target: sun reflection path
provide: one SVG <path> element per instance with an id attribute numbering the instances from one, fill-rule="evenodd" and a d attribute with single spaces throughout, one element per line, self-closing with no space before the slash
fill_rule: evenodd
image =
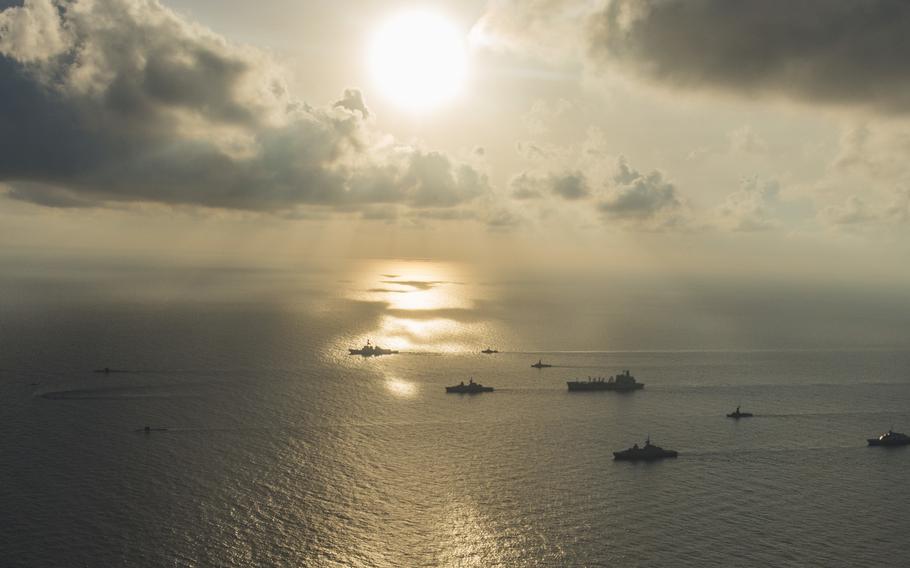
<path id="1" fill-rule="evenodd" d="M 399 350 L 425 350 L 451 352 L 476 350 L 478 345 L 489 343 L 490 327 L 479 312 L 477 302 L 485 298 L 480 287 L 470 284 L 472 278 L 467 269 L 453 263 L 422 261 L 385 261 L 372 263 L 357 281 L 361 287 L 356 297 L 361 300 L 386 303 L 388 312 L 380 320 L 379 326 L 370 336 L 386 347 Z"/>
<path id="2" fill-rule="evenodd" d="M 394 395 L 401 398 L 413 398 L 417 393 L 417 386 L 414 382 L 407 381 L 394 377 L 388 377 L 385 383 L 386 388 Z"/>
<path id="3" fill-rule="evenodd" d="M 446 513 L 443 526 L 439 527 L 442 536 L 441 543 L 440 565 L 482 567 L 496 565 L 504 565 L 501 552 L 497 546 L 494 534 L 477 508 L 467 501 L 450 504 Z"/>

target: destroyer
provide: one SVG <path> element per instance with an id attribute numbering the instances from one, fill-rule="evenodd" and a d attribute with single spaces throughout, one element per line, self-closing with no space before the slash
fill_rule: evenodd
<path id="1" fill-rule="evenodd" d="M 480 352 L 484 354 L 494 354 L 499 353 L 499 351 L 494 349 L 488 348 L 485 349 Z"/>
<path id="2" fill-rule="evenodd" d="M 493 392 L 495 388 L 484 386 L 475 382 L 474 382 L 472 377 L 466 385 L 463 381 L 460 384 L 452 386 L 445 387 L 447 393 L 474 394 L 484 392 Z"/>
<path id="3" fill-rule="evenodd" d="M 360 349 L 349 349 L 350 355 L 360 355 L 365 357 L 385 355 L 394 354 L 398 354 L 397 350 L 384 349 L 376 345 L 372 345 L 369 339 L 366 344 Z"/>
<path id="4" fill-rule="evenodd" d="M 608 380 L 601 377 L 595 378 L 590 377 L 585 381 L 567 381 L 568 391 L 618 391 L 625 392 L 637 390 L 644 388 L 644 383 L 637 382 L 635 378 L 631 375 L 629 370 L 625 370 L 615 377 L 610 376 Z"/>
<path id="5" fill-rule="evenodd" d="M 679 455 L 677 451 L 670 450 L 666 450 L 650 443 L 650 437 L 648 437 L 643 447 L 639 447 L 637 443 L 632 447 L 625 450 L 614 452 L 614 459 L 622 461 L 652 461 L 667 458 L 675 458 Z"/>
<path id="6" fill-rule="evenodd" d="M 910 436 L 900 433 L 894 432 L 890 430 L 886 433 L 876 438 L 867 439 L 869 446 L 885 446 L 889 447 L 898 446 L 910 445 Z"/>
<path id="7" fill-rule="evenodd" d="M 546 364 L 542 363 L 542 360 L 540 360 L 536 363 L 531 365 L 532 368 L 535 368 L 539 369 L 544 368 L 549 368 L 553 366 L 550 364 Z"/>

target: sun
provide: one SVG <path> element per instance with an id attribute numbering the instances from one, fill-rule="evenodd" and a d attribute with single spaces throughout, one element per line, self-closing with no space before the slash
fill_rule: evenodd
<path id="1" fill-rule="evenodd" d="M 398 15 L 384 22 L 373 35 L 368 54 L 369 67 L 374 81 L 383 95 L 399 106 L 412 111 L 422 111 L 438 107 L 456 97 L 463 87 L 467 72 L 467 59 L 463 37 L 455 26 L 442 15 L 430 12 L 406 12 Z"/>

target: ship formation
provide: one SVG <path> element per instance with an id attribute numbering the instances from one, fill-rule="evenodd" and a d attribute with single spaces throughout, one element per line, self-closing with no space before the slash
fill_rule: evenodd
<path id="1" fill-rule="evenodd" d="M 568 391 L 605 391 L 628 392 L 644 389 L 644 383 L 638 382 L 628 369 L 608 378 L 598 377 L 589 377 L 585 380 L 567 381 Z M 642 447 L 636 444 L 627 449 L 613 452 L 616 461 L 652 461 L 668 458 L 677 458 L 678 452 L 674 450 L 666 450 L 651 443 L 649 436 Z M 910 445 L 910 436 L 891 430 L 877 437 L 867 439 L 868 446 L 898 447 Z M 445 387 L 445 392 L 452 394 L 476 394 L 495 391 L 493 387 L 481 385 L 471 378 L 466 384 L 463 380 L 458 384 Z M 361 349 L 348 349 L 350 354 L 368 357 L 397 354 L 397 350 L 385 349 L 368 341 Z M 743 412 L 738 405 L 733 412 L 727 413 L 726 417 L 736 419 L 752 417 L 753 413 Z M 553 367 L 539 359 L 532 367 L 539 369 Z M 126 372 L 108 368 L 95 369 L 96 373 Z M 154 431 L 165 431 L 167 428 L 152 428 L 148 426 L 141 430 L 147 433 Z M 480 352 L 486 354 L 494 354 L 500 351 L 490 348 L 486 348 Z"/>

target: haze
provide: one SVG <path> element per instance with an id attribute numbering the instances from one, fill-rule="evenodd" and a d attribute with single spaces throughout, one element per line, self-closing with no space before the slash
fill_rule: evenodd
<path id="1" fill-rule="evenodd" d="M 222 298 L 209 287 L 231 290 L 231 298 L 271 302 L 321 294 L 397 309 L 389 295 L 363 297 L 382 277 L 353 286 L 337 284 L 376 264 L 418 260 L 457 269 L 476 296 L 457 321 L 463 336 L 476 332 L 465 321 L 494 321 L 505 336 L 513 323 L 531 329 L 553 320 L 570 329 L 560 349 L 906 347 L 910 212 L 906 29 L 910 11 L 900 2 L 735 2 L 712 1 L 512 2 L 264 2 L 28 0 L 0 2 L 0 271 L 6 307 L 45 299 L 77 301 L 89 289 L 95 297 L 158 301 L 163 297 Z M 439 52 L 436 74 L 459 77 L 444 93 L 429 90 L 409 68 L 378 67 L 369 55 L 382 24 L 415 13 L 429 13 L 456 37 L 420 60 Z M 454 349 L 467 344 L 423 338 L 424 347 Z"/>

